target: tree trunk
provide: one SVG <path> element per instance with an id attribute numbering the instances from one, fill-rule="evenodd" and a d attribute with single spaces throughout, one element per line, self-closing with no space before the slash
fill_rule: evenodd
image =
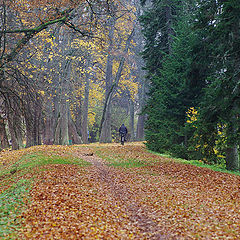
<path id="1" fill-rule="evenodd" d="M 74 144 L 82 144 L 83 142 L 79 134 L 78 134 L 76 126 L 73 121 L 70 115 L 69 116 L 69 124 L 68 122 L 69 126 L 68 124 L 69 134 L 69 139 L 73 141 L 71 142 Z"/>
<path id="2" fill-rule="evenodd" d="M 89 89 L 90 81 L 89 76 L 87 73 L 86 75 L 85 91 L 84 98 L 83 112 L 82 121 L 82 137 L 83 143 L 88 143 L 88 113 L 89 97 Z"/>
<path id="3" fill-rule="evenodd" d="M 106 106 L 105 110 L 103 111 L 103 115 L 105 115 L 105 118 L 102 124 L 102 128 L 100 138 L 100 142 L 104 143 L 108 143 L 112 142 L 111 129 L 111 106 L 109 101 L 108 104 Z"/>
<path id="4" fill-rule="evenodd" d="M 114 58 L 112 54 L 113 47 L 114 29 L 115 23 L 115 19 L 111 18 L 110 20 L 110 24 L 109 37 L 110 42 L 108 50 L 107 64 L 106 67 L 106 85 L 105 100 L 105 104 L 103 112 L 103 114 L 100 127 L 100 137 L 99 141 L 105 143 L 110 142 L 112 141 L 111 130 L 111 101 L 108 101 L 108 98 L 111 93 L 113 78 L 112 80 L 113 62 Z"/>
<path id="5" fill-rule="evenodd" d="M 233 170 L 238 171 L 239 169 L 239 163 L 238 146 L 236 142 L 233 146 L 234 147 L 228 148 L 226 150 L 226 168 L 229 170 Z"/>
<path id="6" fill-rule="evenodd" d="M 75 116 L 76 116 L 75 120 L 75 124 L 77 131 L 77 132 L 81 137 L 82 135 L 82 114 L 83 116 L 82 111 L 83 113 L 82 104 L 83 106 L 82 101 L 82 96 L 78 96 L 76 100 L 78 103 L 76 107 Z"/>
<path id="7" fill-rule="evenodd" d="M 34 146 L 37 145 L 41 145 L 41 132 L 40 134 L 41 120 L 42 110 L 40 105 L 36 103 L 34 105 L 34 117 L 33 132 Z"/>
<path id="8" fill-rule="evenodd" d="M 21 120 L 19 116 L 8 115 L 8 125 L 11 138 L 12 149 L 15 150 L 19 149 L 23 147 L 22 136 L 21 130 L 22 128 L 21 124 L 22 124 Z"/>
<path id="9" fill-rule="evenodd" d="M 235 113 L 239 113 L 239 102 L 235 99 L 233 103 L 232 116 L 229 125 L 227 129 L 227 139 L 226 160 L 226 166 L 228 170 L 232 170 L 239 171 L 240 169 L 240 165 L 238 151 L 238 146 L 237 137 L 239 130 L 239 124 L 238 117 Z M 232 92 L 232 96 L 236 96 L 236 99 L 238 99 L 240 93 L 239 90 L 239 84 L 240 80 L 239 75 L 240 61 L 239 54 L 237 50 L 236 45 L 240 40 L 240 38 L 239 21 L 233 21 L 231 26 L 232 30 L 232 35 L 230 45 L 231 43 L 231 47 L 233 50 L 233 54 L 231 58 L 233 59 L 233 68 L 235 71 L 234 76 L 236 83 L 236 85 Z"/>
<path id="10" fill-rule="evenodd" d="M 0 136 L 1 146 L 0 146 L 2 149 L 9 148 L 9 144 L 6 131 L 4 119 L 0 116 Z"/>
<path id="11" fill-rule="evenodd" d="M 140 23 L 136 25 L 136 34 L 134 35 L 134 39 L 136 43 L 137 43 L 135 49 L 134 47 L 137 67 L 137 76 L 139 84 L 138 94 L 139 104 L 137 124 L 136 131 L 136 136 L 135 140 L 139 141 L 144 140 L 144 129 L 145 115 L 140 114 L 144 108 L 146 95 L 145 81 L 146 72 L 143 70 L 145 65 L 143 58 L 141 56 L 141 52 L 143 52 L 144 48 L 144 43 L 145 41 L 142 32 L 141 24 Z M 139 0 L 135 0 L 135 4 L 137 11 L 136 10 L 137 18 L 141 17 L 141 12 L 145 10 L 146 10 L 152 6 L 152 1 L 146 1 L 146 3 L 145 7 L 141 6 L 140 2 Z"/>
<path id="12" fill-rule="evenodd" d="M 47 145 L 52 145 L 54 141 L 54 131 L 55 127 L 54 114 L 52 107 L 51 102 L 48 102 L 46 108 L 46 117 L 45 115 L 46 120 L 44 122 L 43 139 L 43 143 Z"/>
<path id="13" fill-rule="evenodd" d="M 228 124 L 226 134 L 227 138 L 226 145 L 227 145 L 226 150 L 226 166 L 228 170 L 233 170 L 237 171 L 240 170 L 239 156 L 238 153 L 238 145 L 236 137 L 237 136 L 238 128 L 238 120 L 236 114 L 235 116 L 236 109 L 237 111 L 238 107 L 235 101 L 233 108 L 233 113 L 234 115 L 231 117 L 229 125 Z"/>
<path id="14" fill-rule="evenodd" d="M 55 129 L 54 140 L 54 144 L 57 145 L 61 145 L 61 117 L 59 116 L 57 120 L 57 124 Z"/>
<path id="15" fill-rule="evenodd" d="M 53 126 L 52 122 L 52 118 L 50 117 L 46 117 L 46 119 L 44 125 L 43 141 L 44 144 L 47 145 L 51 145 L 53 143 L 52 140 L 53 139 L 52 132 Z"/>
<path id="16" fill-rule="evenodd" d="M 130 132 L 129 130 L 130 134 L 130 140 L 133 141 L 134 141 L 135 137 L 134 128 L 134 103 L 132 99 L 130 99 L 129 102 L 130 108 L 129 106 L 130 112 L 130 119 L 129 123 L 130 129 L 129 128 Z"/>
<path id="17" fill-rule="evenodd" d="M 60 110 L 59 115 L 55 132 L 55 136 L 54 143 L 58 145 L 69 145 L 69 140 L 68 125 L 69 113 L 67 103 L 64 98 L 64 100 L 61 101 L 60 106 Z"/>
<path id="18" fill-rule="evenodd" d="M 130 46 L 130 44 L 134 34 L 134 29 L 133 29 L 126 42 L 124 51 L 123 52 L 123 56 L 120 61 L 117 73 L 116 72 L 115 80 L 112 85 L 106 97 L 103 113 L 100 126 L 100 142 L 111 142 L 110 139 L 112 140 L 111 132 L 111 128 L 110 131 L 110 135 L 109 132 L 104 128 L 106 127 L 110 128 L 111 126 L 111 101 L 116 87 L 117 87 L 120 80 L 121 76 L 125 61 L 125 56 L 127 53 Z M 109 123 L 106 121 L 110 121 Z M 109 139 L 109 140 L 107 139 L 108 137 Z"/>
<path id="19" fill-rule="evenodd" d="M 37 99 L 34 103 L 28 102 L 25 107 L 24 114 L 26 126 L 26 147 L 29 147 L 42 144 L 41 143 L 41 135 L 40 131 L 41 119 L 42 109 L 38 102 L 37 103 Z"/>
<path id="20" fill-rule="evenodd" d="M 144 125 L 146 117 L 145 114 L 142 113 L 143 108 L 144 109 L 146 93 L 145 86 L 145 81 L 143 81 L 142 85 L 139 90 L 140 100 L 140 112 L 138 116 L 137 128 L 136 135 L 136 140 L 140 141 L 144 140 Z"/>
<path id="21" fill-rule="evenodd" d="M 26 147 L 29 147 L 34 146 L 34 142 L 33 129 L 34 128 L 33 123 L 32 116 L 31 118 L 30 114 L 26 115 L 25 114 L 26 130 Z"/>
<path id="22" fill-rule="evenodd" d="M 57 121 L 57 125 L 55 130 L 54 139 L 54 144 L 61 145 L 69 145 L 71 140 L 73 144 L 79 144 L 83 143 L 83 142 L 77 131 L 76 125 L 74 123 L 70 114 L 69 106 L 65 100 L 61 100 L 63 101 L 60 104 L 60 110 Z"/>
<path id="23" fill-rule="evenodd" d="M 67 103 L 64 103 L 62 106 L 62 113 L 61 111 L 62 117 L 62 124 L 61 131 L 62 139 L 62 143 L 60 144 L 65 145 L 69 145 L 69 140 L 68 125 L 69 113 L 67 109 Z"/>
<path id="24" fill-rule="evenodd" d="M 137 130 L 136 137 L 137 135 L 136 139 L 139 141 L 143 141 L 144 139 L 144 129 L 145 115 L 139 115 L 138 117 Z"/>
<path id="25" fill-rule="evenodd" d="M 15 150 L 19 149 L 23 147 L 23 143 L 22 136 L 23 138 L 22 127 L 22 119 L 20 113 L 18 100 L 13 98 L 10 101 L 11 96 L 9 96 L 8 101 L 7 101 L 5 106 L 6 108 L 7 117 L 8 121 L 8 126 L 10 134 L 12 146 L 12 149 Z"/>

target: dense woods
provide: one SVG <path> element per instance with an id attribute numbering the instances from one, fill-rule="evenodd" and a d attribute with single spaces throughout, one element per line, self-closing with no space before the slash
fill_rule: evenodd
<path id="1" fill-rule="evenodd" d="M 209 163 L 217 163 L 231 170 L 239 170 L 239 73 L 240 3 L 234 0 L 220 1 L 213 0 L 205 1 L 196 0 L 178 1 L 159 0 L 93 1 L 49 1 L 45 0 L 33 1 L 26 0 L 16 1 L 1 0 L 0 12 L 1 18 L 0 49 L 0 137 L 2 149 L 11 147 L 15 149 L 43 144 L 69 145 L 100 141 L 104 143 L 118 141 L 118 127 L 124 122 L 129 130 L 128 140 L 144 140 L 144 124 L 148 149 L 187 159 L 197 159 Z"/>
<path id="2" fill-rule="evenodd" d="M 148 115 L 146 126 L 146 134 L 147 144 L 150 149 L 161 152 L 167 152 L 179 157 L 190 159 L 200 159 L 208 163 L 218 163 L 232 170 L 239 170 L 239 157 L 238 153 L 239 139 L 239 55 L 240 3 L 234 0 L 222 1 L 211 0 L 207 1 L 151 1 L 151 5 L 141 17 L 143 32 L 146 41 L 143 56 L 146 62 L 147 77 L 151 82 L 148 103 L 145 111 Z"/>
<path id="3" fill-rule="evenodd" d="M 139 54 L 142 48 L 142 42 L 138 20 L 140 12 L 140 3 L 136 1 L 36 1 L 3 1 L 1 3 L 1 57 L 0 61 L 1 73 L 1 148 L 8 148 L 10 143 L 13 149 L 42 144 L 58 144 L 62 145 L 86 143 L 95 141 L 110 142 L 117 137 L 117 132 L 120 125 L 125 122 L 130 130 L 129 139 L 143 139 L 143 117 L 138 117 L 144 102 L 145 95 L 144 84 L 143 63 Z"/>

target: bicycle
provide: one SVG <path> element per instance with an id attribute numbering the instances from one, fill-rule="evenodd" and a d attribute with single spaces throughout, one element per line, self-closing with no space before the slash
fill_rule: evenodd
<path id="1" fill-rule="evenodd" d="M 121 142 L 121 145 L 124 145 L 125 140 L 125 136 L 126 135 L 122 134 L 120 136 L 121 140 L 120 138 Z"/>

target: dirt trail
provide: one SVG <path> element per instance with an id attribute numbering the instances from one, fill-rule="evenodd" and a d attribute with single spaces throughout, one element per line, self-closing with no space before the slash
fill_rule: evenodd
<path id="1" fill-rule="evenodd" d="M 24 239 L 123 239 L 175 239 L 169 235 L 164 234 L 155 221 L 148 215 L 148 211 L 138 202 L 137 197 L 138 193 L 131 192 L 127 182 L 125 180 L 127 177 L 124 171 L 117 170 L 112 167 L 107 166 L 103 160 L 92 154 L 91 150 L 84 150 L 84 152 L 76 151 L 76 156 L 92 164 L 90 167 L 82 168 L 72 165 L 57 165 L 47 166 L 47 170 L 38 176 L 36 183 L 31 192 L 32 202 L 22 216 L 25 220 L 21 236 Z"/>
<path id="2" fill-rule="evenodd" d="M 139 202 L 134 199 L 134 195 L 137 195 L 131 192 L 129 187 L 126 182 L 122 182 L 121 176 L 125 173 L 114 168 L 107 166 L 105 161 L 95 156 L 87 156 L 90 154 L 85 154 L 80 157 L 88 162 L 92 163 L 95 168 L 93 170 L 93 176 L 97 181 L 101 180 L 100 181 L 103 185 L 105 194 L 112 195 L 115 201 L 120 201 L 122 209 L 124 209 L 130 220 L 140 231 L 144 235 L 149 237 L 152 239 L 157 239 L 161 240 L 166 239 L 176 239 L 169 234 L 163 234 L 161 229 L 158 225 L 149 215 L 149 210 L 145 209 Z"/>

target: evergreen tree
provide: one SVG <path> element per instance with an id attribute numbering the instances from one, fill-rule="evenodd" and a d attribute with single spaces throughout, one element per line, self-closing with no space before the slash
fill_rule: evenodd
<path id="1" fill-rule="evenodd" d="M 146 41 L 145 49 L 143 55 L 148 73 L 147 77 L 151 83 L 148 103 L 146 109 L 148 116 L 146 127 L 146 134 L 147 144 L 150 149 L 161 152 L 170 152 L 178 156 L 188 158 L 204 158 L 208 161 L 217 162 L 217 155 L 225 153 L 227 169 L 239 170 L 238 144 L 240 136 L 239 132 L 240 84 L 240 17 L 239 13 L 240 7 L 240 2 L 235 0 L 205 1 L 171 1 L 170 5 L 168 1 L 156 0 L 152 2 L 152 7 L 145 12 L 141 19 Z M 198 109 L 197 121 L 192 128 L 187 125 L 186 112 L 193 107 Z"/>
<path id="2" fill-rule="evenodd" d="M 203 144 L 212 146 L 211 149 L 216 148 L 219 126 L 222 126 L 224 132 L 223 143 L 224 152 L 226 156 L 226 165 L 228 170 L 239 170 L 239 158 L 238 154 L 239 132 L 240 88 L 240 57 L 239 53 L 240 49 L 240 2 L 235 0 L 221 1 L 212 0 L 204 2 L 200 1 L 199 5 L 200 7 L 197 26 L 200 31 L 205 34 L 202 41 L 204 45 L 208 47 L 211 51 L 210 58 L 210 66 L 212 70 L 206 80 L 207 86 L 205 92 L 205 96 L 201 104 L 198 131 L 198 135 Z M 212 150 L 206 155 L 213 155 Z M 205 137 L 207 132 L 208 138 Z"/>
<path id="3" fill-rule="evenodd" d="M 177 14 L 177 8 L 179 4 L 179 0 L 171 0 L 173 1 L 165 0 L 151 0 L 152 4 L 150 8 L 146 10 L 142 16 L 140 17 L 140 21 L 143 27 L 143 32 L 145 39 L 145 45 L 144 50 L 142 55 L 145 60 L 146 68 L 148 71 L 150 79 L 154 74 L 158 74 L 159 69 L 161 68 L 162 62 L 164 55 L 169 53 L 171 49 L 172 37 L 174 33 L 173 28 L 173 23 L 175 22 Z"/>
<path id="4" fill-rule="evenodd" d="M 148 142 L 148 147 L 153 150 L 160 151 L 164 148 L 166 148 L 167 143 L 167 139 L 163 139 L 161 136 L 161 130 L 164 126 L 163 117 L 159 119 L 159 107 L 162 109 L 164 105 L 159 90 L 161 89 L 162 84 L 160 79 L 163 60 L 170 53 L 171 49 L 173 34 L 173 23 L 176 19 L 177 10 L 176 8 L 178 4 L 174 1 L 170 2 L 166 0 L 153 0 L 150 8 L 144 13 L 140 19 L 143 27 L 143 31 L 145 39 L 145 46 L 143 54 L 142 54 L 145 61 L 147 73 L 147 78 L 151 83 L 149 95 L 149 99 L 147 105 L 146 112 L 148 115 L 148 120 L 146 126 L 146 138 Z"/>
<path id="5" fill-rule="evenodd" d="M 186 113 L 189 108 L 197 105 L 199 101 L 199 96 L 204 83 L 202 74 L 199 70 L 198 61 L 195 60 L 198 58 L 197 38 L 197 34 L 193 33 L 191 26 L 191 17 L 189 13 L 191 5 L 185 2 L 180 5 L 179 2 L 174 6 L 172 3 L 171 7 L 175 9 L 176 14 L 171 27 L 175 31 L 168 38 L 168 48 L 166 48 L 166 42 L 160 40 L 158 44 L 151 42 L 153 38 L 148 41 L 149 34 L 145 35 L 147 44 L 145 49 L 144 56 L 147 63 L 146 67 L 149 72 L 154 74 L 149 74 L 151 81 L 151 88 L 148 103 L 146 110 L 148 116 L 148 120 L 146 124 L 146 133 L 147 145 L 150 149 L 161 152 L 170 152 L 179 157 L 183 157 L 188 158 L 187 149 L 189 135 L 190 133 L 185 131 Z M 155 45 L 165 46 L 158 52 L 153 50 Z M 152 29 L 145 21 L 144 23 L 145 29 Z M 153 13 L 157 9 L 156 5 L 153 5 Z M 158 6 L 161 6 L 162 2 L 158 1 Z M 168 49 L 164 53 L 163 49 Z M 148 11 L 147 15 L 150 15 Z"/>

